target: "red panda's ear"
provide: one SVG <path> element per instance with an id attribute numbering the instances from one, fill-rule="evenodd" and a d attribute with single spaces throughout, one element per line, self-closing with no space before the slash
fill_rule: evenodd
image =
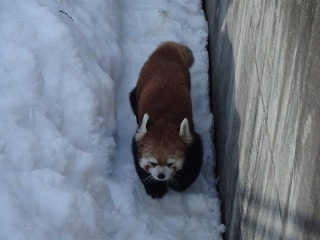
<path id="1" fill-rule="evenodd" d="M 179 135 L 181 136 L 185 143 L 190 144 L 193 140 L 192 136 L 190 132 L 189 123 L 187 118 L 183 118 L 185 119 L 181 122 L 180 127 Z"/>
<path id="2" fill-rule="evenodd" d="M 147 125 L 149 118 L 149 116 L 146 112 L 143 117 L 143 118 L 142 122 L 140 126 L 137 130 L 135 137 L 136 141 L 139 141 L 147 132 Z"/>

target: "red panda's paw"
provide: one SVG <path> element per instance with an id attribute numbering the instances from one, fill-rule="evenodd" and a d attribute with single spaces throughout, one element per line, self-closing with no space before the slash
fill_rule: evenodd
<path id="1" fill-rule="evenodd" d="M 167 186 L 165 182 L 156 181 L 151 183 L 146 186 L 145 187 L 146 193 L 152 197 L 153 198 L 159 198 L 163 197 L 163 196 L 167 191 Z"/>

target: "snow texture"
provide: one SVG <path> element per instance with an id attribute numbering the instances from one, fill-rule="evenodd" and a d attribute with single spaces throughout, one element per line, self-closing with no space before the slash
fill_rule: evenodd
<path id="1" fill-rule="evenodd" d="M 213 169 L 215 160 L 210 136 L 213 119 L 209 109 L 208 88 L 207 24 L 199 0 L 120 0 L 1 0 L 0 5 L 0 216 L 0 239 L 29 239 L 36 240 L 75 239 L 79 240 L 96 239 L 142 240 L 159 239 L 220 239 L 225 227 L 220 220 L 220 202 L 215 187 Z M 188 45 L 194 53 L 195 63 L 191 69 L 194 116 L 196 128 L 204 142 L 204 163 L 201 175 L 191 187 L 182 193 L 171 191 L 161 199 L 153 199 L 147 195 L 135 172 L 129 143 L 137 127 L 127 96 L 136 83 L 140 69 L 153 50 L 162 42 L 168 40 L 177 41 Z"/>

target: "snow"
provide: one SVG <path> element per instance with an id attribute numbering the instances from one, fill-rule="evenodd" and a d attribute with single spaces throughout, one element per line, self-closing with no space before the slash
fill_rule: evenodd
<path id="1" fill-rule="evenodd" d="M 153 0 L 90 0 L 2 0 L 0 4 L 0 213 L 0 239 L 30 239 L 34 240 L 53 239 L 138 239 L 220 239 L 225 228 L 220 219 L 220 204 L 212 171 L 215 159 L 210 135 L 213 118 L 209 110 L 208 85 L 207 27 L 200 1 L 196 0 L 165 1 Z M 191 69 L 194 116 L 196 128 L 204 142 L 204 165 L 200 176 L 190 188 L 181 193 L 170 191 L 161 199 L 153 199 L 147 195 L 135 172 L 130 146 L 130 142 L 137 126 L 128 101 L 128 94 L 135 85 L 142 65 L 154 49 L 162 42 L 168 40 L 182 42 L 191 48 L 195 57 L 195 64 Z"/>

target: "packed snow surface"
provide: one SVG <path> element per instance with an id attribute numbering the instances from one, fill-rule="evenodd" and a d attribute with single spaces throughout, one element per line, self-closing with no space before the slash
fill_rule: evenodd
<path id="1" fill-rule="evenodd" d="M 98 239 L 138 240 L 163 239 L 220 239 L 224 228 L 220 220 L 220 207 L 212 170 L 215 161 L 210 136 L 213 118 L 209 110 L 208 85 L 207 27 L 200 0 L 23 0 L 1 0 L 0 5 L 0 216 L 0 239 L 25 239 L 38 240 L 75 239 L 79 240 Z M 193 106 L 196 129 L 201 136 L 204 144 L 204 163 L 201 174 L 195 183 L 184 192 L 178 193 L 170 190 L 162 199 L 153 199 L 147 195 L 135 172 L 130 146 L 130 141 L 137 127 L 128 99 L 128 94 L 135 85 L 142 65 L 160 42 L 171 40 L 187 44 L 194 52 L 195 62 L 191 69 Z"/>

